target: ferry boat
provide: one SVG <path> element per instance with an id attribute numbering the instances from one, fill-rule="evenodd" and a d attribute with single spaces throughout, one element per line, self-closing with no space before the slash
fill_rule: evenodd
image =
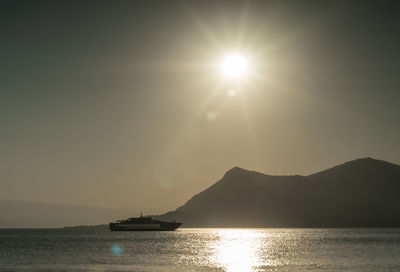
<path id="1" fill-rule="evenodd" d="M 117 220 L 119 221 L 109 223 L 109 229 L 112 231 L 174 231 L 183 223 L 162 221 L 153 219 L 150 217 L 144 217 L 141 213 L 141 216 L 137 218 L 129 218 L 125 220 Z"/>

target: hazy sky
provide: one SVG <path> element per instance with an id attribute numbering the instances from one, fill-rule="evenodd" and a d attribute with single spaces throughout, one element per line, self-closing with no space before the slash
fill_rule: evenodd
<path id="1" fill-rule="evenodd" d="M 0 200 L 29 200 L 93 205 L 156 213 L 174 209 L 221 178 L 226 171 L 235 166 L 270 174 L 309 174 L 352 159 L 369 156 L 400 164 L 400 46 L 399 4 L 394 1 L 375 1 L 372 5 L 364 1 L 244 1 L 238 2 L 196 1 L 0 1 Z M 251 71 L 247 79 L 240 82 L 226 79 L 219 70 L 220 59 L 231 52 L 239 52 L 248 58 Z"/>

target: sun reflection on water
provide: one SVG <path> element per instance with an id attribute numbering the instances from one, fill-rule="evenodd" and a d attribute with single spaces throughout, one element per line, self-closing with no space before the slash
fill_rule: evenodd
<path id="1" fill-rule="evenodd" d="M 218 230 L 218 239 L 211 247 L 213 254 L 211 257 L 211 261 L 228 272 L 248 272 L 259 271 L 259 268 L 264 265 L 261 251 L 265 252 L 267 246 L 269 245 L 265 243 L 265 239 L 266 234 L 255 230 L 249 230 L 243 229 L 241 230 Z"/>

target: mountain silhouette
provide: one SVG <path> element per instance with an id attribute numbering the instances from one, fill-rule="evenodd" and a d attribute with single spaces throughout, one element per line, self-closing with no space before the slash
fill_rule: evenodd
<path id="1" fill-rule="evenodd" d="M 187 227 L 400 227 L 400 221 L 400 166 L 383 161 L 370 158 L 365 158 L 348 162 L 309 176 L 272 176 L 235 167 L 227 172 L 222 179 L 207 189 L 194 196 L 184 205 L 175 210 L 159 216 L 159 219 L 180 221 Z"/>

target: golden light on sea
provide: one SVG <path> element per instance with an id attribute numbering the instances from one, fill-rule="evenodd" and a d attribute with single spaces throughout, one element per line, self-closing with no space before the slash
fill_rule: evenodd
<path id="1" fill-rule="evenodd" d="M 262 233 L 252 230 L 227 230 L 218 230 L 219 240 L 215 244 L 213 248 L 214 253 L 212 257 L 214 263 L 223 268 L 228 272 L 249 272 L 258 271 L 258 267 L 263 266 L 263 261 L 260 255 L 260 252 L 263 246 L 260 241 L 259 237 Z"/>

